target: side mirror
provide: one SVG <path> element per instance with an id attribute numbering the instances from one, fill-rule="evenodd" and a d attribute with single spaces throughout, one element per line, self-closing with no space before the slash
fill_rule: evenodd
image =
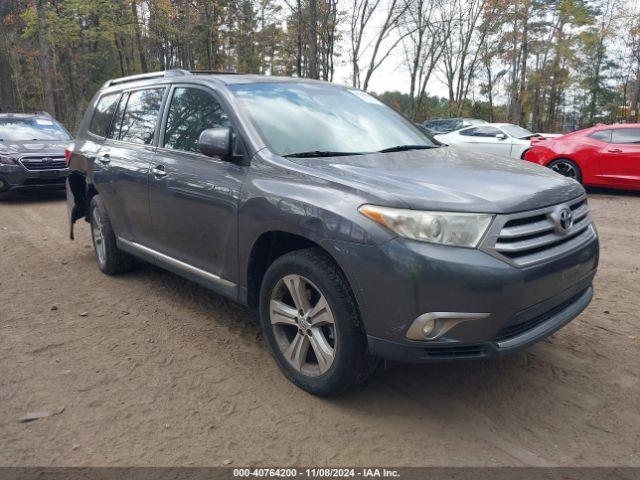
<path id="1" fill-rule="evenodd" d="M 228 157 L 231 153 L 231 130 L 227 127 L 220 128 L 210 128 L 203 131 L 200 135 L 198 143 L 199 151 L 206 156 L 215 157 Z"/>
<path id="2" fill-rule="evenodd" d="M 499 140 L 505 140 L 507 138 L 506 134 L 502 133 L 498 133 L 495 137 Z"/>

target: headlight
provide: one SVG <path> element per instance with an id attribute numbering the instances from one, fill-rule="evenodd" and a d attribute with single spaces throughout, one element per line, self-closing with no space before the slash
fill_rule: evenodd
<path id="1" fill-rule="evenodd" d="M 12 157 L 5 155 L 0 155 L 0 165 L 14 165 L 17 163 L 16 162 Z"/>
<path id="2" fill-rule="evenodd" d="M 369 205 L 364 205 L 359 208 L 359 212 L 380 224 L 388 228 L 400 236 L 419 241 L 448 245 L 467 247 L 476 247 L 486 232 L 493 219 L 493 215 L 485 214 L 446 212 L 434 212 L 392 208 Z"/>

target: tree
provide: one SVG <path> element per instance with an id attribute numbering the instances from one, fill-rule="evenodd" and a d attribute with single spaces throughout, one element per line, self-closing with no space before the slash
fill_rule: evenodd
<path id="1" fill-rule="evenodd" d="M 367 90 L 373 74 L 391 54 L 406 36 L 410 34 L 411 30 L 399 33 L 400 28 L 405 20 L 405 16 L 411 3 L 399 0 L 388 0 L 386 8 L 382 8 L 381 0 L 353 0 L 353 8 L 350 18 L 352 81 L 353 86 Z M 383 11 L 382 24 L 372 29 L 372 19 L 375 13 Z M 362 76 L 362 64 L 364 64 L 364 80 Z"/>
<path id="2" fill-rule="evenodd" d="M 449 32 L 444 26 L 444 23 L 437 19 L 437 12 L 444 7 L 444 0 L 417 0 L 412 2 L 408 2 L 407 19 L 402 28 L 406 33 L 403 44 L 406 63 L 409 71 L 410 85 L 409 89 L 410 103 L 408 114 L 412 119 L 416 120 L 426 94 L 427 85 L 442 55 L 444 43 Z"/>

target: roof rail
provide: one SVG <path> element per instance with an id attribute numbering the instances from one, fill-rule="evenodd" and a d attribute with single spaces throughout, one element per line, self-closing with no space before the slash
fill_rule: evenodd
<path id="1" fill-rule="evenodd" d="M 53 118 L 53 116 L 49 113 L 45 111 L 35 111 L 34 114 L 36 115 L 43 116 L 51 118 Z"/>
<path id="2" fill-rule="evenodd" d="M 180 69 L 172 69 L 163 71 L 146 73 L 128 76 L 120 78 L 110 80 L 105 83 L 104 88 L 111 86 L 134 81 L 143 80 L 166 77 L 177 76 L 183 76 L 192 74 L 189 71 Z"/>

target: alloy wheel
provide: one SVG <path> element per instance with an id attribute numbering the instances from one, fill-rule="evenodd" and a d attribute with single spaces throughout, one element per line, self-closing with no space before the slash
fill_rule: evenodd
<path id="1" fill-rule="evenodd" d="M 94 248 L 100 264 L 104 266 L 106 259 L 106 247 L 104 237 L 102 221 L 100 217 L 99 213 L 95 207 L 92 213 L 92 233 Z"/>
<path id="2" fill-rule="evenodd" d="M 563 161 L 559 161 L 550 167 L 552 170 L 562 175 L 570 178 L 577 179 L 577 172 L 575 168 L 571 163 Z"/>
<path id="3" fill-rule="evenodd" d="M 296 371 L 305 375 L 315 377 L 323 374 L 330 369 L 335 357 L 336 347 L 338 339 L 334 316 L 325 297 L 316 285 L 301 275 L 291 274 L 281 278 L 272 291 L 269 308 L 270 321 L 276 341 L 281 353 Z"/>

